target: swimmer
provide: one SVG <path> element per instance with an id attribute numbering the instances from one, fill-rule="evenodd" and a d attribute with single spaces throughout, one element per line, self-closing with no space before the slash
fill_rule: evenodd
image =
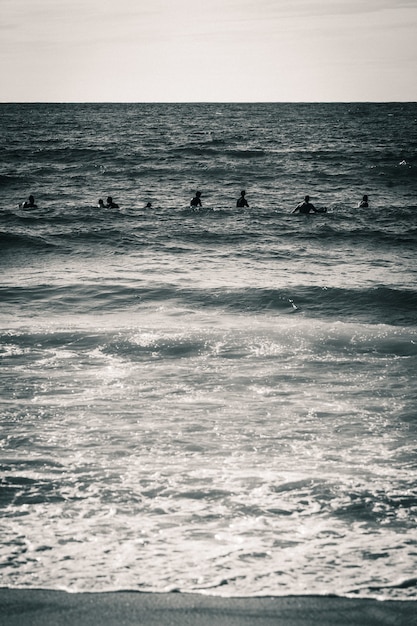
<path id="1" fill-rule="evenodd" d="M 195 196 L 190 202 L 190 207 L 195 208 L 199 206 L 200 207 L 202 207 L 201 196 L 202 195 L 200 191 L 197 191 Z"/>
<path id="2" fill-rule="evenodd" d="M 38 208 L 35 202 L 35 199 L 33 195 L 30 195 L 27 201 L 25 201 L 18 206 L 21 208 Z"/>
<path id="3" fill-rule="evenodd" d="M 248 202 L 247 201 L 245 197 L 245 190 L 243 190 L 241 191 L 241 195 L 238 199 L 236 205 L 237 208 L 241 208 L 245 207 L 249 208 Z"/>
<path id="4" fill-rule="evenodd" d="M 107 199 L 106 208 L 119 208 L 119 205 L 113 202 L 113 201 L 112 197 L 108 196 Z"/>
<path id="5" fill-rule="evenodd" d="M 152 208 L 152 204 L 151 202 L 147 202 L 147 205 L 146 203 L 145 208 Z"/>
<path id="6" fill-rule="evenodd" d="M 368 195 L 365 194 L 360 202 L 359 201 L 358 208 L 368 208 L 369 206 L 368 199 Z"/>
<path id="7" fill-rule="evenodd" d="M 308 214 L 311 212 L 317 213 L 319 210 L 315 208 L 313 204 L 310 201 L 310 196 L 306 195 L 303 202 L 298 205 L 292 212 L 293 213 Z"/>
<path id="8" fill-rule="evenodd" d="M 104 201 L 101 199 L 99 199 L 98 202 L 98 208 L 106 208 L 104 204 Z"/>

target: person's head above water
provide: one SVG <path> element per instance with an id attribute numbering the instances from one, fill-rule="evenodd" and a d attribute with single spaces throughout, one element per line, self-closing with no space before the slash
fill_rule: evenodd
<path id="1" fill-rule="evenodd" d="M 241 196 L 245 196 L 246 192 L 247 191 L 243 190 L 241 192 Z"/>
<path id="2" fill-rule="evenodd" d="M 33 195 L 30 195 L 29 198 L 28 197 L 30 203 L 33 204 L 35 203 L 35 199 Z"/>
<path id="3" fill-rule="evenodd" d="M 308 202 L 310 201 L 310 197 L 311 196 L 307 195 L 304 197 L 305 202 L 309 203 Z"/>
<path id="4" fill-rule="evenodd" d="M 363 195 L 363 201 L 368 201 L 368 195 L 364 194 L 366 195 Z"/>

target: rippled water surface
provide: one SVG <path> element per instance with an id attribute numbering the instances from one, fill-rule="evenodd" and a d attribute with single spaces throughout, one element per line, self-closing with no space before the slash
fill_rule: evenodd
<path id="1" fill-rule="evenodd" d="M 200 105 L 3 105 L 0 230 L 1 514 L 0 574 L 2 586 L 61 588 L 84 591 L 121 589 L 198 591 L 228 596 L 315 594 L 407 599 L 416 597 L 416 347 L 417 105 Z M 309 216 L 291 215 L 291 211 L 307 192 L 328 213 Z M 197 188 L 203 191 L 203 210 L 190 212 L 189 201 Z M 98 210 L 96 200 L 112 195 L 121 208 Z M 17 204 L 33 192 L 39 208 L 22 210 Z M 236 209 L 236 199 L 245 187 L 250 208 Z M 370 195 L 370 209 L 356 208 L 364 192 Z"/>

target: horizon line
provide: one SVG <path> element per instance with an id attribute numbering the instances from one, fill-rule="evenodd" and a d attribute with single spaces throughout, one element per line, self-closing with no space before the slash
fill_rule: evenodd
<path id="1" fill-rule="evenodd" d="M 98 100 L 29 100 L 5 100 L 0 102 L 0 105 L 5 104 L 100 104 L 183 104 L 187 105 L 192 104 L 239 104 L 243 105 L 270 104 L 417 104 L 417 100 L 309 100 L 270 100 L 248 101 L 216 100 L 211 101 L 155 100 L 116 100 L 112 101 Z"/>

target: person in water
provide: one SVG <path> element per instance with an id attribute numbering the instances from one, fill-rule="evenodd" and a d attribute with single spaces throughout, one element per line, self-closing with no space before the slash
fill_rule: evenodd
<path id="1" fill-rule="evenodd" d="M 237 201 L 236 206 L 237 208 L 241 208 L 245 207 L 249 208 L 248 202 L 245 197 L 246 192 L 244 191 L 246 190 L 242 190 L 241 193 L 241 194 Z"/>
<path id="2" fill-rule="evenodd" d="M 197 191 L 195 197 L 194 196 L 190 202 L 190 207 L 194 208 L 198 207 L 202 207 L 201 196 L 201 192 L 199 191 Z"/>
<path id="3" fill-rule="evenodd" d="M 147 202 L 147 205 L 146 203 L 145 208 L 152 208 L 152 204 L 151 202 Z"/>
<path id="4" fill-rule="evenodd" d="M 308 214 L 312 212 L 316 213 L 319 212 L 315 207 L 310 201 L 310 196 L 306 195 L 303 202 L 298 205 L 293 211 L 292 213 Z"/>
<path id="5" fill-rule="evenodd" d="M 21 209 L 22 208 L 38 208 L 35 202 L 35 199 L 33 195 L 30 195 L 27 201 L 25 201 L 19 205 Z"/>
<path id="6" fill-rule="evenodd" d="M 364 194 L 362 199 L 359 203 L 358 208 L 368 208 L 369 206 L 368 199 L 368 195 Z"/>
<path id="7" fill-rule="evenodd" d="M 103 199 L 99 199 L 98 202 L 98 208 L 105 208 L 104 202 Z"/>
<path id="8" fill-rule="evenodd" d="M 106 208 L 110 208 L 114 209 L 115 208 L 119 208 L 119 205 L 113 202 L 113 201 L 112 197 L 108 196 L 107 199 Z"/>

